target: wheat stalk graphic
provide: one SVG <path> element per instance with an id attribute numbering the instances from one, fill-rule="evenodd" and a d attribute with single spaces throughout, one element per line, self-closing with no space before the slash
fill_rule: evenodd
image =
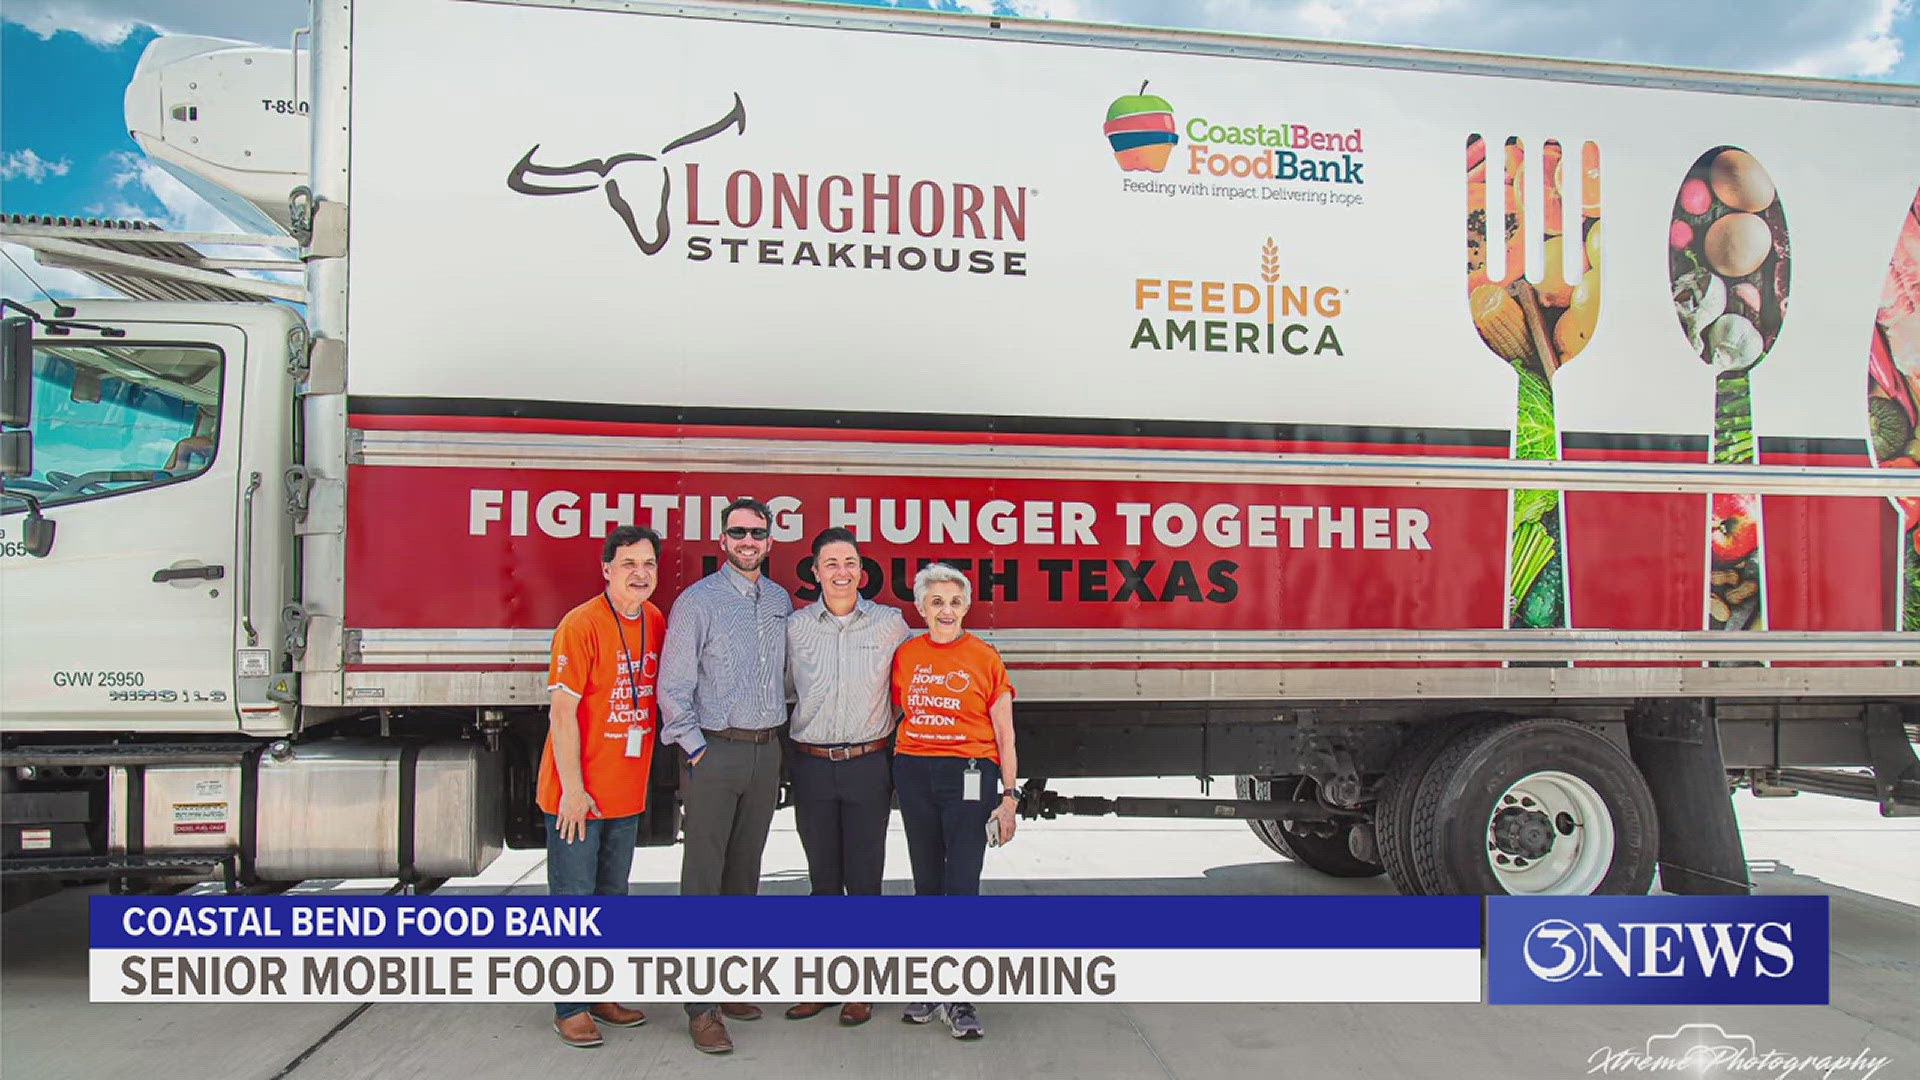
<path id="1" fill-rule="evenodd" d="M 1280 276 L 1278 249 L 1272 238 L 1268 237 L 1262 247 L 1261 264 L 1261 274 L 1264 281 L 1270 284 L 1278 281 Z"/>

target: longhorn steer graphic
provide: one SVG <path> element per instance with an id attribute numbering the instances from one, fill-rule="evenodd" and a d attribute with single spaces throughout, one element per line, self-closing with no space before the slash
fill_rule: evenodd
<path id="1" fill-rule="evenodd" d="M 619 215 L 637 246 L 648 256 L 660 251 L 669 239 L 671 223 L 668 209 L 672 182 L 666 164 L 659 164 L 661 186 L 653 237 L 647 236 L 636 217 L 631 203 L 621 193 L 618 181 L 609 174 L 618 166 L 639 162 L 654 162 L 680 148 L 711 138 L 734 126 L 737 135 L 745 132 L 746 111 L 738 93 L 734 94 L 732 109 L 718 121 L 672 140 L 656 154 L 630 152 L 559 166 L 534 164 L 533 157 L 541 145 L 534 144 L 513 167 L 507 178 L 507 187 L 518 193 L 540 196 L 575 194 L 601 188 L 614 211 Z M 542 184 L 533 179 L 589 176 L 597 178 L 583 182 Z"/>

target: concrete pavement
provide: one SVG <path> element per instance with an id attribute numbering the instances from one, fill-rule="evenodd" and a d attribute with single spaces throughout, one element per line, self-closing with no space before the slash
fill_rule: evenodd
<path id="1" fill-rule="evenodd" d="M 868 1026 L 842 1030 L 831 1011 L 806 1022 L 786 1022 L 776 1009 L 756 1023 L 732 1023 L 736 1053 L 711 1059 L 691 1050 L 677 1005 L 642 1002 L 653 1022 L 635 1030 L 606 1030 L 607 1046 L 586 1052 L 560 1047 L 548 1029 L 550 1014 L 538 1007 L 409 1005 L 91 1005 L 86 1003 L 84 895 L 68 893 L 26 905 L 0 922 L 0 1073 L 43 1080 L 129 1074 L 198 1080 L 536 1076 L 647 1078 L 744 1076 L 969 1078 L 1045 1077 L 1150 1078 L 1542 1078 L 1587 1076 L 1596 1050 L 1634 1048 L 1689 1023 L 1714 1023 L 1786 1053 L 1842 1056 L 1866 1049 L 1892 1058 L 1879 1079 L 1920 1075 L 1920 819 L 1880 819 L 1872 805 L 1818 797 L 1759 801 L 1743 793 L 1737 800 L 1756 886 L 1768 893 L 1824 893 L 1832 897 L 1832 1002 L 1826 1007 L 1754 1008 L 1305 1005 L 986 1005 L 986 1040 L 956 1043 L 939 1027 L 902 1025 L 895 1007 L 881 1006 Z M 1025 822 L 1013 846 L 989 854 L 986 892 L 1047 894 L 1391 894 L 1386 880 L 1338 881 L 1275 858 L 1238 822 L 1079 820 Z M 805 892 L 804 863 L 788 811 L 780 812 L 764 863 L 766 893 Z M 544 891 L 540 853 L 514 851 L 477 879 L 449 884 L 459 892 Z M 678 873 L 678 849 L 646 849 L 635 858 L 634 891 L 671 893 Z M 1074 793 L 1196 794 L 1192 780 L 1056 783 Z M 909 893 L 904 842 L 894 830 L 888 892 Z M 379 889 L 387 882 L 338 882 L 310 888 Z"/>

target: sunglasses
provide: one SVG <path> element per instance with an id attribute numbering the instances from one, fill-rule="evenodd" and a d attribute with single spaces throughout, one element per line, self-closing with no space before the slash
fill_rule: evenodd
<path id="1" fill-rule="evenodd" d="M 754 527 L 754 528 L 735 526 L 724 530 L 727 537 L 738 540 L 750 537 L 756 540 L 766 540 L 770 534 L 770 530 L 765 527 Z"/>

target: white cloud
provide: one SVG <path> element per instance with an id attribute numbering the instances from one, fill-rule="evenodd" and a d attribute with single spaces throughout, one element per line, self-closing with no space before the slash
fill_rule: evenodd
<path id="1" fill-rule="evenodd" d="M 169 231 L 196 233 L 242 233 L 247 232 L 171 173 L 140 154 L 120 150 L 110 156 L 117 169 L 110 179 L 116 188 L 133 196 L 142 196 L 160 203 L 163 209 L 159 218 L 127 198 L 106 203 L 109 216 L 156 221 Z M 294 257 L 287 249 L 238 245 L 196 244 L 196 249 L 224 258 L 274 260 L 287 260 Z M 235 270 L 238 275 L 289 284 L 300 284 L 302 274 L 273 271 Z"/>
<path id="2" fill-rule="evenodd" d="M 954 6 L 983 14 L 1009 8 L 1019 17 L 1200 29 L 1774 73 L 1848 77 L 1885 76 L 1895 72 L 1906 55 L 1914 0 L 1698 0 L 1616 0 L 1612 3 L 1568 3 L 1564 0 L 1001 0 L 951 0 Z M 282 45 L 308 20 L 306 0 L 250 0 L 244 3 L 171 0 L 6 0 L 0 16 L 45 37 L 66 29 L 104 46 L 119 44 L 140 25 L 166 33 L 189 33 Z M 890 0 L 902 7 L 926 7 L 931 0 Z"/>
<path id="3" fill-rule="evenodd" d="M 20 0 L 7 0 L 0 18 L 19 25 L 45 39 L 62 30 L 75 33 L 100 46 L 115 46 L 123 43 L 135 29 L 144 26 L 160 32 L 224 37 L 270 45 L 288 45 L 293 31 L 308 24 L 307 0 L 247 0 L 243 3 L 213 2 L 206 0 Z"/>
<path id="4" fill-rule="evenodd" d="M 110 216 L 155 220 L 169 230 L 188 232 L 233 232 L 240 231 L 231 220 L 174 176 L 148 158 L 134 152 L 118 151 L 110 156 L 116 170 L 110 179 L 114 186 L 131 196 L 144 196 L 160 203 L 163 212 L 157 217 L 128 198 L 110 203 L 107 207 Z"/>
<path id="5" fill-rule="evenodd" d="M 1819 49 L 1807 51 L 1786 69 L 1784 73 L 1819 76 L 1885 75 L 1894 71 L 1905 56 L 1902 38 L 1894 31 L 1895 23 L 1912 16 L 1912 0 L 1881 0 L 1881 10 L 1865 21 L 1859 33 Z"/>
<path id="6" fill-rule="evenodd" d="M 1761 0 L 1679 3 L 1668 0 L 1617 0 L 1609 4 L 1578 4 L 1557 0 L 1010 0 L 1008 6 L 1020 16 L 1143 26 L 1172 27 L 1701 68 L 1832 77 L 1871 77 L 1892 74 L 1905 56 L 1915 0 Z M 959 0 L 967 11 L 990 12 L 993 0 Z"/>
<path id="7" fill-rule="evenodd" d="M 63 158 L 57 161 L 50 161 L 39 156 L 34 150 L 29 148 L 0 154 L 0 180 L 24 179 L 37 184 L 50 176 L 59 177 L 67 175 L 71 167 L 70 160 Z"/>
<path id="8" fill-rule="evenodd" d="M 233 233 L 244 231 L 170 173 L 138 153 L 118 151 L 108 157 L 115 170 L 109 179 L 118 196 L 88 205 L 83 212 L 90 217 L 153 222 L 172 232 Z M 5 273 L 5 295 L 19 299 L 41 296 L 41 291 L 28 280 L 27 273 L 56 296 L 81 298 L 119 295 L 79 272 L 39 264 L 29 249 L 9 243 L 4 249 L 24 266 L 27 274 L 0 260 Z M 280 260 L 292 257 L 288 251 L 273 248 L 205 244 L 196 246 L 219 257 Z M 277 272 L 238 270 L 236 274 L 298 285 L 301 275 Z M 152 208 L 155 202 L 161 207 L 157 214 Z"/>
<path id="9" fill-rule="evenodd" d="M 11 243 L 0 243 L 8 258 L 0 260 L 0 292 L 10 299 L 30 303 L 43 298 L 42 287 L 58 298 L 80 298 L 111 297 L 120 295 L 77 271 L 41 265 L 30 249 Z"/>

